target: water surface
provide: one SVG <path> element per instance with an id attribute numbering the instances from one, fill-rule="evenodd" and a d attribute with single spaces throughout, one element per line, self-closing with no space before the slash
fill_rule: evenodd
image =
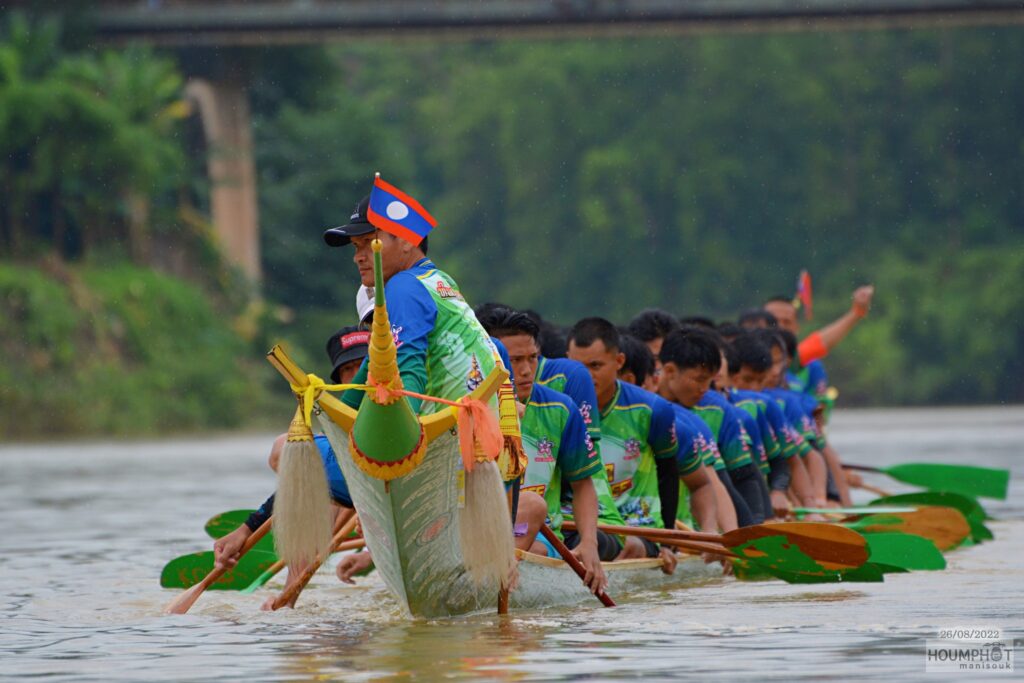
<path id="1" fill-rule="evenodd" d="M 0 517 L 5 523 L 0 560 L 0 678 L 109 681 L 263 680 L 622 679 L 860 679 L 941 680 L 924 672 L 924 641 L 943 627 L 991 625 L 1018 639 L 1024 630 L 1024 470 L 1019 449 L 1024 440 L 1024 408 L 836 411 L 830 438 L 849 462 L 877 465 L 914 461 L 969 463 L 1012 468 L 1010 501 L 987 503 L 997 541 L 951 553 L 947 571 L 886 576 L 886 583 L 807 586 L 715 579 L 694 587 L 624 596 L 617 609 L 602 609 L 597 602 L 574 609 L 521 612 L 502 618 L 490 614 L 431 621 L 406 619 L 375 576 L 354 587 L 341 586 L 327 567 L 301 596 L 298 609 L 265 614 L 257 609 L 268 593 L 207 592 L 186 616 L 163 617 L 160 610 L 175 594 L 158 587 L 159 570 L 173 556 L 211 547 L 201 529 L 207 517 L 227 509 L 257 506 L 275 485 L 265 462 L 273 434 L 154 442 L 97 442 L 0 446 Z M 910 490 L 880 476 L 870 482 L 895 491 Z M 970 673 L 958 680 L 985 680 Z"/>

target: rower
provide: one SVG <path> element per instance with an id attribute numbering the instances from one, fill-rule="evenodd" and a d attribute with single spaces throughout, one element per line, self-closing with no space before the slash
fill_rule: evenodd
<path id="1" fill-rule="evenodd" d="M 716 392 L 709 391 L 711 384 L 721 365 L 721 354 L 718 341 L 713 332 L 704 328 L 689 327 L 672 332 L 662 343 L 661 356 L 663 368 L 658 390 L 662 395 L 692 411 L 710 427 L 738 497 L 734 499 L 739 527 L 762 523 L 764 517 L 763 502 L 767 495 L 763 476 L 752 460 L 746 434 L 736 409 Z"/>
<path id="2" fill-rule="evenodd" d="M 569 357 L 582 363 L 591 374 L 600 408 L 602 436 L 602 458 L 611 471 L 609 478 L 618 510 L 628 525 L 674 528 L 679 494 L 677 457 L 679 446 L 675 431 L 675 415 L 670 405 L 656 395 L 618 379 L 617 375 L 625 360 L 620 348 L 619 334 L 613 324 L 601 318 L 586 318 L 576 323 L 569 333 Z M 663 572 L 673 573 L 677 562 L 674 552 L 634 536 L 629 536 L 618 559 L 661 556 Z"/>
<path id="3" fill-rule="evenodd" d="M 727 492 L 714 474 L 714 458 L 718 450 L 711 451 L 710 443 L 679 412 L 674 410 L 676 435 L 679 442 L 677 460 L 679 475 L 679 499 L 676 516 L 692 527 L 694 520 L 699 529 L 713 532 L 722 525 L 729 530 L 736 529 L 735 513 Z M 619 344 L 624 356 L 624 364 L 619 373 L 619 381 L 653 392 L 656 387 L 654 358 L 648 347 L 630 334 L 620 334 Z M 731 512 L 720 519 L 718 510 L 719 500 L 726 504 Z M 704 459 L 710 454 L 711 462 L 710 469 L 705 464 Z M 673 405 L 674 409 L 685 412 L 681 407 Z"/>
<path id="4" fill-rule="evenodd" d="M 545 387 L 535 381 L 539 352 L 537 324 L 525 314 L 506 308 L 493 310 L 483 321 L 487 331 L 500 341 L 508 350 L 517 398 L 525 407 L 521 423 L 523 446 L 529 458 L 526 470 L 522 496 L 531 494 L 543 496 L 546 505 L 548 526 L 560 537 L 564 505 L 570 509 L 578 531 L 564 535 L 564 539 L 586 570 L 585 583 L 596 593 L 605 588 L 607 582 L 601 563 L 602 559 L 613 559 L 619 552 L 619 543 L 613 536 L 597 531 L 599 508 L 604 508 L 601 523 L 622 525 L 613 501 L 607 495 L 601 506 L 593 478 L 603 473 L 602 463 L 589 437 L 579 408 L 568 396 Z M 539 525 L 531 525 L 526 539 L 531 552 L 559 558 L 558 552 L 542 536 L 538 536 Z M 517 523 L 528 521 L 525 516 L 517 516 Z"/>
<path id="5" fill-rule="evenodd" d="M 785 388 L 784 373 L 789 361 L 785 343 L 778 330 L 765 329 L 757 332 L 759 338 L 769 346 L 772 357 L 772 364 L 765 377 L 761 392 L 775 400 L 799 437 L 798 446 L 798 454 L 807 472 L 811 488 L 811 501 L 801 500 L 806 507 L 825 507 L 827 503 L 827 488 L 828 470 L 823 456 L 814 446 L 817 435 L 816 426 L 805 402 L 808 397 Z"/>
<path id="6" fill-rule="evenodd" d="M 759 434 L 765 453 L 765 461 L 771 508 L 777 518 L 789 517 L 791 507 L 787 492 L 792 484 L 799 492 L 798 497 L 805 499 L 810 491 L 806 473 L 798 459 L 799 469 L 794 478 L 792 457 L 797 454 L 796 442 L 781 410 L 773 399 L 758 392 L 771 365 L 771 350 L 755 335 L 749 332 L 740 332 L 726 349 L 730 387 L 726 395 L 733 404 L 748 414 L 756 423 L 753 428 Z"/>
<path id="7" fill-rule="evenodd" d="M 369 333 L 359 327 L 349 326 L 340 329 L 328 338 L 326 349 L 333 366 L 330 377 L 333 384 L 349 383 L 367 354 Z M 234 531 L 214 542 L 214 560 L 217 567 L 227 566 L 232 567 L 237 563 L 240 550 L 247 538 L 273 514 L 274 493 L 247 520 Z M 313 437 L 323 464 L 333 505 L 337 508 L 336 514 L 341 514 L 343 509 L 352 510 L 354 506 L 345 480 L 333 450 L 325 436 L 319 435 Z M 274 442 L 269 458 L 269 465 L 275 472 L 287 435 L 282 433 Z M 301 576 L 303 568 L 289 568 L 288 582 Z M 271 597 L 262 608 L 268 609 L 275 598 Z"/>

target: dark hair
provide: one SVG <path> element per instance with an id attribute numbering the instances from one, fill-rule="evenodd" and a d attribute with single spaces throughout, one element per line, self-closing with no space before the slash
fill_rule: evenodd
<path id="1" fill-rule="evenodd" d="M 725 360 L 727 372 L 731 375 L 738 371 L 740 367 L 737 355 L 731 343 L 725 343 L 720 347 Z"/>
<path id="2" fill-rule="evenodd" d="M 489 335 L 497 338 L 523 334 L 527 335 L 537 341 L 540 331 L 539 326 L 530 316 L 507 307 L 499 307 L 493 308 L 482 317 L 478 316 L 478 319 Z"/>
<path id="3" fill-rule="evenodd" d="M 716 374 L 721 366 L 721 354 L 718 341 L 712 333 L 705 329 L 691 326 L 677 330 L 668 335 L 664 340 L 659 356 L 662 363 L 672 363 L 683 370 L 695 367 L 702 367 Z"/>
<path id="4" fill-rule="evenodd" d="M 798 343 L 797 338 L 792 332 L 779 328 L 778 333 L 785 346 L 785 350 L 790 359 L 797 357 Z"/>
<path id="5" fill-rule="evenodd" d="M 477 319 L 483 324 L 484 318 L 490 316 L 495 310 L 500 309 L 514 310 L 512 307 L 506 304 L 495 302 L 486 302 L 476 306 L 474 309 L 474 313 Z"/>
<path id="6" fill-rule="evenodd" d="M 620 336 L 615 326 L 607 320 L 599 317 L 590 317 L 579 320 L 569 331 L 568 340 L 580 347 L 588 347 L 600 339 L 608 351 L 614 352 L 621 350 Z"/>
<path id="7" fill-rule="evenodd" d="M 663 310 L 654 308 L 644 310 L 632 319 L 627 326 L 629 333 L 644 343 L 660 338 L 664 338 L 673 331 L 679 328 L 679 321 L 671 314 Z"/>
<path id="8" fill-rule="evenodd" d="M 694 326 L 712 329 L 716 329 L 716 325 L 710 318 L 702 316 L 689 316 L 687 317 L 680 317 L 678 320 L 679 324 L 683 326 Z"/>
<path id="9" fill-rule="evenodd" d="M 525 314 L 538 324 L 540 331 L 538 342 L 543 356 L 547 358 L 566 358 L 567 344 L 564 330 L 542 318 L 538 312 L 532 309 L 526 309 L 521 312 Z"/>
<path id="10" fill-rule="evenodd" d="M 749 331 L 738 336 L 731 344 L 732 356 L 727 355 L 729 362 L 729 371 L 732 375 L 739 371 L 743 366 L 747 366 L 756 372 L 764 372 L 772 367 L 771 347 L 762 340 L 759 335 Z"/>
<path id="11" fill-rule="evenodd" d="M 741 327 L 748 328 L 758 328 L 763 327 L 774 328 L 778 327 L 778 322 L 775 316 L 769 312 L 761 308 L 747 309 L 739 316 L 738 323 Z"/>
<path id="12" fill-rule="evenodd" d="M 642 385 L 648 376 L 653 375 L 656 367 L 654 356 L 646 345 L 635 337 L 627 333 L 621 333 L 619 338 L 620 344 L 620 350 L 624 353 L 625 361 L 621 371 L 632 371 L 638 385 Z"/>
<path id="13" fill-rule="evenodd" d="M 777 347 L 784 353 L 786 353 L 786 345 L 779 333 L 780 329 L 767 328 L 769 329 L 754 329 L 749 331 L 769 349 L 769 356 L 772 348 Z"/>
<path id="14" fill-rule="evenodd" d="M 717 326 L 717 331 L 724 341 L 729 342 L 744 332 L 743 328 L 736 324 L 730 321 L 726 321 Z"/>

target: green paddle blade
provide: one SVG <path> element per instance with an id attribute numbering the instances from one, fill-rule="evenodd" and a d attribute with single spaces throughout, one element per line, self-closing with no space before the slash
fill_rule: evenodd
<path id="1" fill-rule="evenodd" d="M 809 584 L 855 582 L 884 582 L 884 572 L 882 566 L 871 563 L 866 563 L 859 568 L 835 571 L 823 570 L 819 572 L 790 572 L 780 569 L 769 567 L 761 567 L 768 573 L 789 583 L 798 584 Z"/>
<path id="2" fill-rule="evenodd" d="M 966 495 L 944 491 L 919 491 L 908 493 L 881 497 L 868 503 L 869 506 L 930 505 L 946 507 L 952 507 L 959 510 L 968 520 L 974 519 L 981 522 L 989 518 L 983 508 L 975 498 Z"/>
<path id="3" fill-rule="evenodd" d="M 1010 474 L 1009 470 L 986 468 L 973 466 L 923 463 L 907 463 L 880 470 L 894 479 L 938 491 L 946 491 L 973 496 L 980 496 L 1005 500 L 1007 493 Z"/>
<path id="4" fill-rule="evenodd" d="M 163 569 L 160 579 L 161 586 L 165 588 L 188 588 L 202 581 L 214 567 L 214 551 L 206 551 L 183 555 L 169 562 Z M 277 560 L 275 555 L 257 550 L 254 548 L 241 558 L 236 566 L 227 572 L 211 586 L 209 590 L 239 590 L 246 587 L 258 576 Z"/>
<path id="5" fill-rule="evenodd" d="M 205 531 L 211 538 L 219 539 L 234 531 L 245 522 L 254 510 L 239 509 L 221 513 L 210 518 L 205 525 Z M 273 532 L 271 530 L 257 543 L 252 549 L 271 553 L 275 553 Z"/>
<path id="6" fill-rule="evenodd" d="M 256 510 L 240 509 L 225 512 L 215 515 L 208 520 L 205 525 L 205 531 L 211 538 L 218 539 L 232 532 L 245 522 L 248 518 Z"/>
<path id="7" fill-rule="evenodd" d="M 911 534 L 893 532 L 889 533 L 864 533 L 870 552 L 871 563 L 893 566 L 907 570 L 940 570 L 946 568 L 946 562 L 942 554 L 932 542 L 927 539 Z"/>
<path id="8" fill-rule="evenodd" d="M 922 491 L 885 497 L 869 502 L 870 506 L 885 506 L 911 503 L 921 505 L 929 505 L 955 508 L 961 512 L 967 520 L 971 531 L 971 538 L 976 543 L 993 539 L 995 535 L 982 523 L 988 517 L 981 505 L 973 498 L 964 495 L 943 491 Z"/>

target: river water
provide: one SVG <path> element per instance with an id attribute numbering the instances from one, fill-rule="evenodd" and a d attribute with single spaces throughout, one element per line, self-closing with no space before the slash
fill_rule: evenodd
<path id="1" fill-rule="evenodd" d="M 273 434 L 151 442 L 94 442 L 0 446 L 0 679 L 120 681 L 258 680 L 627 679 L 784 679 L 983 680 L 1024 676 L 1024 662 L 1011 674 L 925 674 L 925 642 L 943 628 L 962 626 L 1000 627 L 1023 653 L 1024 619 L 1024 407 L 976 409 L 836 411 L 831 439 L 848 461 L 879 466 L 911 461 L 969 463 L 1012 468 L 1010 501 L 986 503 L 996 541 L 949 553 L 947 571 L 888 575 L 882 584 L 795 585 L 715 579 L 695 587 L 625 596 L 617 609 L 604 609 L 596 602 L 570 610 L 547 610 L 424 621 L 405 619 L 378 579 L 372 576 L 355 587 L 342 586 L 327 567 L 301 596 L 297 609 L 265 614 L 257 610 L 268 589 L 250 595 L 208 591 L 186 616 L 162 616 L 161 609 L 176 594 L 157 585 L 161 567 L 174 556 L 211 547 L 201 528 L 208 517 L 223 510 L 257 506 L 275 485 L 265 461 Z M 910 490 L 876 474 L 868 481 L 894 491 Z"/>

